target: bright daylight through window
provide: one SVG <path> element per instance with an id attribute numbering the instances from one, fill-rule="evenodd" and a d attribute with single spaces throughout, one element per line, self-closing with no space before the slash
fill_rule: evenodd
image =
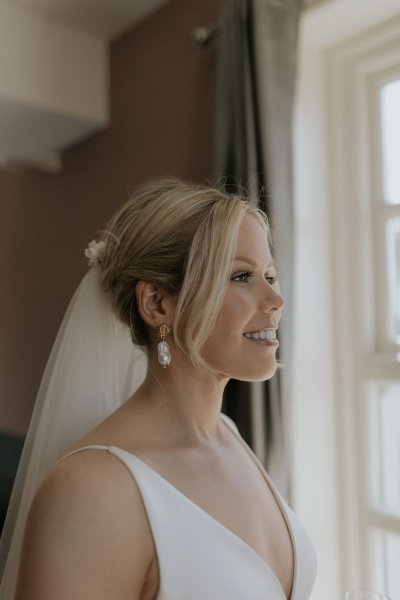
<path id="1" fill-rule="evenodd" d="M 383 197 L 386 204 L 400 206 L 400 80 L 396 80 L 383 86 L 381 90 L 381 112 Z M 400 345 L 400 216 L 391 216 L 386 222 L 386 246 L 388 291 L 389 329 L 390 342 Z"/>

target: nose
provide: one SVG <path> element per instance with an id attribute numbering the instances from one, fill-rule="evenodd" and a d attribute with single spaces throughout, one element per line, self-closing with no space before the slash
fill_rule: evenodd
<path id="1" fill-rule="evenodd" d="M 285 301 L 283 297 L 280 293 L 279 287 L 277 290 L 277 284 L 273 286 L 267 283 L 267 288 L 264 292 L 263 304 L 265 312 L 268 312 L 272 310 L 277 310 L 281 311 L 285 305 Z"/>

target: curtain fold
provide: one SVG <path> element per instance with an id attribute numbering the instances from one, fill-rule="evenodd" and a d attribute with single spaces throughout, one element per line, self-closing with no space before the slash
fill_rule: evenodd
<path id="1" fill-rule="evenodd" d="M 216 175 L 225 178 L 227 191 L 234 191 L 237 185 L 246 187 L 251 203 L 264 209 L 269 217 L 272 229 L 273 253 L 280 279 L 281 288 L 286 304 L 280 327 L 280 360 L 286 365 L 270 381 L 262 383 L 249 383 L 230 380 L 225 392 L 223 410 L 236 421 L 241 432 L 268 470 L 283 495 L 290 501 L 291 412 L 290 407 L 292 362 L 291 337 L 293 330 L 294 251 L 295 245 L 292 169 L 292 117 L 296 72 L 297 39 L 302 0 L 225 0 L 219 25 L 218 60 L 216 72 L 216 99 L 214 133 L 214 165 Z"/>

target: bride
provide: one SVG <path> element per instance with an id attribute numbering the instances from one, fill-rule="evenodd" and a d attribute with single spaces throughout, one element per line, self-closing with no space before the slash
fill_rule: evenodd
<path id="1" fill-rule="evenodd" d="M 89 245 L 90 268 L 69 309 L 45 373 L 20 468 L 2 543 L 6 559 L 0 600 L 153 600 L 307 600 L 315 578 L 315 556 L 308 536 L 230 420 L 221 414 L 223 389 L 230 378 L 248 381 L 268 380 L 276 371 L 277 330 L 284 305 L 268 243 L 269 231 L 266 216 L 241 197 L 210 188 L 164 177 L 142 185 L 110 221 L 100 240 Z"/>

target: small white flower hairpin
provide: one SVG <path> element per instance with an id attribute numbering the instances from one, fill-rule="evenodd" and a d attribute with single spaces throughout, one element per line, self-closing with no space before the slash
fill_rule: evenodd
<path id="1" fill-rule="evenodd" d="M 92 240 L 88 245 L 84 252 L 86 257 L 89 258 L 88 265 L 91 267 L 96 267 L 100 262 L 104 255 L 105 251 L 105 242 L 101 240 L 101 241 L 97 242 L 96 240 Z"/>

